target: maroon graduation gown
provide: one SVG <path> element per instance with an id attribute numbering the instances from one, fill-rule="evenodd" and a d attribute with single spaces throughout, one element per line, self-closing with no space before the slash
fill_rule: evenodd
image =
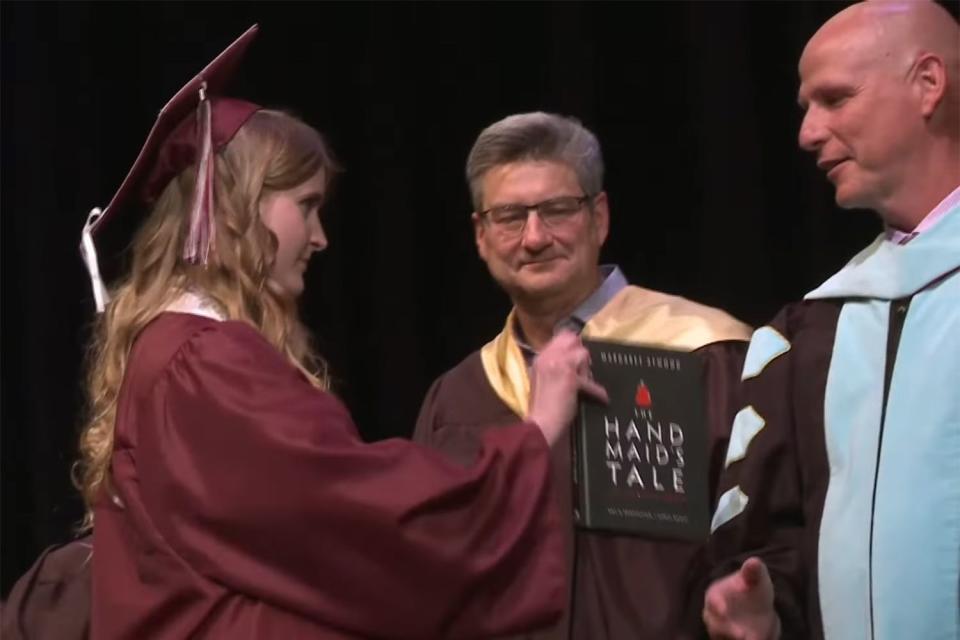
<path id="1" fill-rule="evenodd" d="M 705 545 L 679 541 L 662 541 L 573 530 L 569 442 L 565 438 L 552 452 L 553 473 L 561 500 L 561 512 L 568 535 L 568 562 L 572 569 L 573 583 L 564 620 L 519 637 L 540 639 L 617 640 L 669 640 L 699 636 L 702 631 L 700 616 L 709 564 Z M 483 439 L 493 432 L 513 431 L 517 416 L 500 400 L 486 378 L 478 351 L 436 380 L 423 403 L 414 439 L 447 452 L 452 458 L 466 463 L 475 459 Z M 747 342 L 722 340 L 695 350 L 705 361 L 709 429 L 710 495 L 715 496 L 716 481 L 722 467 L 733 417 L 739 409 L 739 378 Z"/>
<path id="2" fill-rule="evenodd" d="M 562 533 L 549 473 L 549 450 L 537 426 L 523 422 L 512 429 L 491 431 L 475 464 L 466 469 L 446 461 L 440 454 L 398 439 L 364 445 L 343 405 L 332 395 L 315 389 L 260 334 L 246 324 L 164 312 L 143 331 L 132 349 L 118 404 L 112 474 L 116 501 L 105 494 L 95 509 L 92 638 L 475 638 L 540 626 L 558 618 L 566 586 Z"/>

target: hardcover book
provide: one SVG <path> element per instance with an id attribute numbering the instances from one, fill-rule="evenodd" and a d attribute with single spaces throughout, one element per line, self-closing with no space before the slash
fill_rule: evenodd
<path id="1" fill-rule="evenodd" d="M 708 486 L 708 428 L 706 420 L 702 361 L 699 356 L 686 352 L 584 339 L 584 344 L 590 352 L 593 378 L 607 389 L 611 401 L 607 406 L 592 400 L 580 400 L 579 419 L 571 432 L 575 523 L 582 528 L 621 534 L 683 540 L 704 541 L 708 535 L 709 511 Z"/>

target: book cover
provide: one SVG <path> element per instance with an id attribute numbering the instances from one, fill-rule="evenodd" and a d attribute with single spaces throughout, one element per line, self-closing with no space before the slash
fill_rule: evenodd
<path id="1" fill-rule="evenodd" d="M 608 390 L 610 405 L 581 399 L 579 417 L 571 435 L 573 442 L 574 520 L 579 527 L 621 534 L 699 541 L 707 538 L 709 521 L 707 432 L 702 362 L 699 356 L 686 352 L 592 340 L 583 340 L 590 354 L 593 378 Z"/>

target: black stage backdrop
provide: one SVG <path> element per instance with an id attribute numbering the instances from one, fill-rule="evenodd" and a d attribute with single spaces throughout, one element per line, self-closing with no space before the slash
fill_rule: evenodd
<path id="1" fill-rule="evenodd" d="M 605 153 L 613 225 L 603 260 L 618 263 L 633 282 L 726 308 L 749 323 L 764 323 L 782 304 L 813 288 L 879 231 L 879 222 L 869 213 L 840 211 L 811 159 L 797 150 L 796 62 L 806 40 L 842 3 L 807 2 L 493 3 L 188 3 L 2 3 L 2 505 L 2 595 L 46 545 L 66 539 L 83 512 L 68 476 L 81 417 L 83 351 L 95 308 L 77 246 L 87 210 L 107 203 L 138 151 L 159 109 L 180 86 L 253 22 L 262 27 L 231 93 L 263 104 L 290 108 L 327 134 L 346 169 L 324 219 L 332 245 L 310 268 L 302 312 L 337 376 L 337 391 L 350 407 L 366 440 L 409 435 L 429 382 L 499 331 L 510 303 L 491 281 L 473 246 L 463 160 L 481 128 L 510 113 L 541 109 L 577 116 L 598 135 Z M 116 224 L 101 252 L 120 254 L 130 224 Z M 102 258 L 110 274 L 123 262 Z"/>

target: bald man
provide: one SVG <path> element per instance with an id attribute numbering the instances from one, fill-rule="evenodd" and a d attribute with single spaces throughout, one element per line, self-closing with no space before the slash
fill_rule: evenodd
<path id="1" fill-rule="evenodd" d="M 718 558 L 717 577 L 707 592 L 703 616 L 711 637 L 756 640 L 781 637 L 880 640 L 960 638 L 960 153 L 960 28 L 939 4 L 921 2 L 866 2 L 848 7 L 825 23 L 807 44 L 799 64 L 799 102 L 805 113 L 798 139 L 835 187 L 839 207 L 874 209 L 884 224 L 884 232 L 837 274 L 753 334 L 742 376 L 747 402 L 734 421 L 711 539 Z"/>

